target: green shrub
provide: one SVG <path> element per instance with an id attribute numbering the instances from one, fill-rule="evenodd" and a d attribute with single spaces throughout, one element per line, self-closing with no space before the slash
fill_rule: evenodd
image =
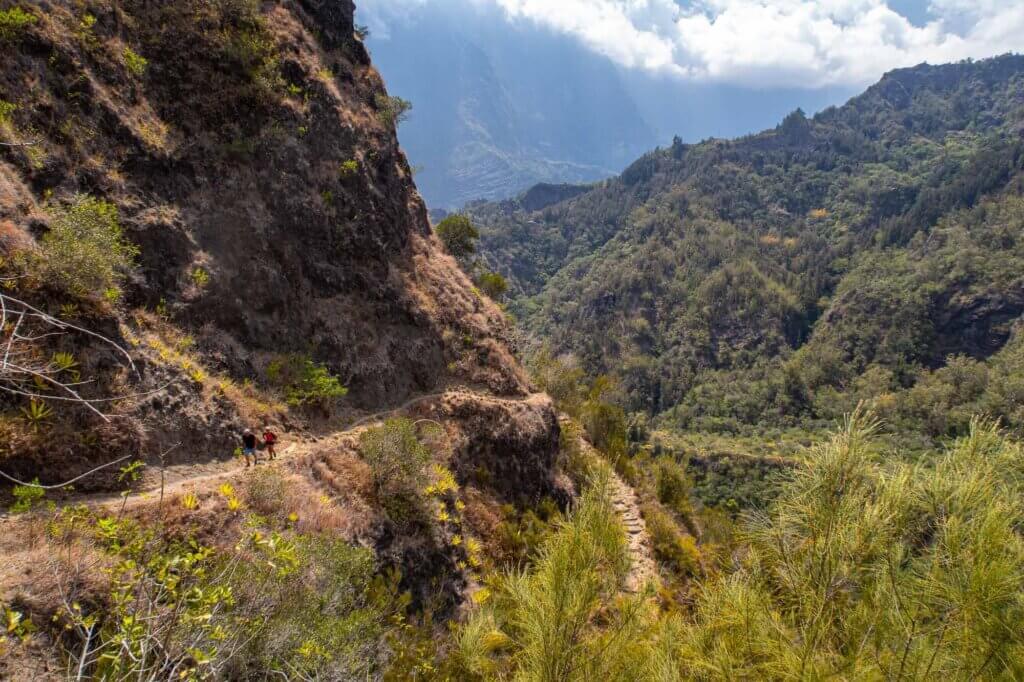
<path id="1" fill-rule="evenodd" d="M 358 161 L 351 159 L 342 163 L 339 170 L 339 174 L 342 179 L 348 179 L 353 177 L 358 173 L 359 167 Z"/>
<path id="2" fill-rule="evenodd" d="M 131 74 L 140 77 L 144 74 L 148 65 L 148 60 L 138 54 L 129 47 L 126 46 L 123 51 L 123 59 L 126 67 Z"/>
<path id="3" fill-rule="evenodd" d="M 731 576 L 710 585 L 701 595 L 693 625 L 685 629 L 677 655 L 684 666 L 684 678 L 701 677 L 706 670 L 728 670 L 734 679 L 912 679 L 916 680 L 1019 679 L 1024 675 L 1024 631 L 1019 627 L 1024 614 L 1024 542 L 1021 538 L 1024 450 L 988 424 L 975 420 L 968 435 L 929 466 L 875 464 L 870 444 L 879 424 L 857 415 L 830 442 L 817 449 L 807 467 L 800 469 L 767 514 L 753 518 L 746 534 L 749 546 L 747 557 Z"/>
<path id="4" fill-rule="evenodd" d="M 510 505 L 505 505 L 502 509 L 503 519 L 498 525 L 495 531 L 505 562 L 512 566 L 525 566 L 533 560 L 545 541 L 557 528 L 557 524 L 563 520 L 556 504 L 549 498 L 543 498 L 535 509 L 520 510 Z"/>
<path id="5" fill-rule="evenodd" d="M 611 458 L 624 456 L 627 451 L 627 425 L 625 413 L 622 409 L 610 401 L 610 395 L 614 389 L 613 381 L 609 377 L 601 376 L 595 380 L 581 409 L 581 421 L 592 444 Z"/>
<path id="6" fill-rule="evenodd" d="M 348 389 L 343 386 L 338 378 L 330 374 L 326 367 L 313 361 L 309 356 L 302 354 L 290 354 L 277 357 L 267 366 L 266 375 L 272 383 L 283 389 L 287 403 L 292 407 L 315 406 L 328 411 L 343 397 L 348 394 Z"/>
<path id="7" fill-rule="evenodd" d="M 500 301 L 508 289 L 508 284 L 504 277 L 499 273 L 495 272 L 485 272 L 479 276 L 477 284 L 482 292 L 495 301 Z"/>
<path id="8" fill-rule="evenodd" d="M 210 273 L 201 267 L 196 267 L 190 274 L 190 278 L 197 288 L 201 289 L 205 289 L 210 280 Z"/>
<path id="9" fill-rule="evenodd" d="M 643 506 L 642 512 L 657 560 L 668 566 L 678 575 L 683 578 L 697 576 L 701 573 L 701 556 L 694 537 L 680 529 L 669 514 L 651 503 Z"/>
<path id="10" fill-rule="evenodd" d="M 242 566 L 231 577 L 230 583 L 237 605 L 233 612 L 258 625 L 251 628 L 251 639 L 229 667 L 224 679 L 255 679 L 264 677 L 268 671 L 279 671 L 290 679 L 366 679 L 385 666 L 389 659 L 388 634 L 408 604 L 409 596 L 397 591 L 397 583 L 376 575 L 373 550 L 352 546 L 336 538 L 299 536 L 295 541 L 298 571 L 282 578 L 266 563 L 256 562 Z"/>
<path id="11" fill-rule="evenodd" d="M 582 403 L 584 398 L 585 374 L 581 368 L 552 355 L 549 349 L 543 348 L 530 361 L 531 374 L 540 387 L 554 399 L 559 409 L 574 417 L 579 417 Z"/>
<path id="12" fill-rule="evenodd" d="M 19 107 L 15 104 L 0 99 L 0 126 L 9 126 L 12 122 L 12 115 Z"/>
<path id="13" fill-rule="evenodd" d="M 288 484 L 278 471 L 268 468 L 257 468 L 247 480 L 243 491 L 245 502 L 255 511 L 262 515 L 269 517 L 279 513 L 284 509 L 288 494 Z M 237 452 L 237 456 L 241 457 L 241 452 Z"/>
<path id="14" fill-rule="evenodd" d="M 544 542 L 532 570 L 507 572 L 491 580 L 488 592 L 476 599 L 481 605 L 455 633 L 454 656 L 463 670 L 455 679 L 584 680 L 668 679 L 655 674 L 656 658 L 647 636 L 654 615 L 650 599 L 618 598 L 620 584 L 628 572 L 630 563 L 624 532 L 610 500 L 605 481 L 598 481 L 587 491 L 566 522 Z"/>
<path id="15" fill-rule="evenodd" d="M 656 479 L 656 492 L 658 501 L 679 515 L 691 533 L 695 530 L 692 516 L 694 512 L 691 498 L 692 484 L 683 466 L 673 459 L 662 457 L 657 460 Z"/>
<path id="16" fill-rule="evenodd" d="M 38 17 L 35 15 L 26 11 L 16 6 L 9 9 L 0 11 L 0 43 L 11 43 L 21 38 L 25 29 L 38 21 Z"/>
<path id="17" fill-rule="evenodd" d="M 400 574 L 376 575 L 373 550 L 351 546 L 342 540 L 280 533 L 266 528 L 257 516 L 246 517 L 239 542 L 214 549 L 200 545 L 193 536 L 174 541 L 130 519 L 94 516 L 82 507 L 66 508 L 49 525 L 54 535 L 70 544 L 77 538 L 107 555 L 104 577 L 110 591 L 100 600 L 85 600 L 79 591 L 80 579 L 69 571 L 63 576 L 67 598 L 53 620 L 77 639 L 65 652 L 72 676 L 82 670 L 90 671 L 89 679 L 136 680 L 264 679 L 268 673 L 289 679 L 364 679 L 377 677 L 393 657 L 393 637 L 406 631 L 403 619 L 411 598 L 398 590 Z"/>
<path id="18" fill-rule="evenodd" d="M 392 520 L 399 524 L 426 519 L 421 488 L 426 475 L 425 469 L 430 460 L 430 452 L 420 440 L 413 422 L 407 419 L 390 419 L 382 426 L 370 429 L 360 436 L 359 452 L 371 468 L 377 501 L 388 513 Z"/>
<path id="19" fill-rule="evenodd" d="M 39 479 L 37 478 L 33 481 L 33 485 L 16 485 L 12 490 L 12 494 L 14 501 L 9 510 L 13 514 L 18 514 L 27 512 L 31 510 L 41 503 L 45 497 L 45 490 L 39 486 Z"/>
<path id="20" fill-rule="evenodd" d="M 387 126 L 398 125 L 406 120 L 412 108 L 412 103 L 400 97 L 381 94 L 377 94 L 375 98 L 375 102 L 378 112 L 378 116 L 383 124 Z"/>
<path id="21" fill-rule="evenodd" d="M 462 260 L 470 256 L 476 252 L 476 242 L 481 235 L 469 218 L 461 214 L 455 214 L 447 217 L 436 226 L 435 231 L 449 253 L 457 259 Z"/>
<path id="22" fill-rule="evenodd" d="M 118 291 L 125 274 L 133 265 L 137 249 L 123 240 L 116 205 L 100 199 L 79 194 L 70 205 L 56 210 L 48 233 L 41 240 L 41 267 L 43 277 L 63 288 L 70 294 L 81 297 L 100 295 L 110 291 Z"/>

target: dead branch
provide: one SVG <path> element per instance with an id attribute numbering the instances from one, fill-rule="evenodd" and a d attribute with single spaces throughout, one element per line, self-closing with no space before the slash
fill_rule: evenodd
<path id="1" fill-rule="evenodd" d="M 14 143 L 6 142 L 0 142 L 0 146 L 12 148 L 21 148 L 35 146 L 41 143 L 42 139 L 26 142 L 18 142 Z"/>
<path id="2" fill-rule="evenodd" d="M 127 455 L 118 459 L 95 468 L 74 478 L 59 484 L 51 485 L 43 485 L 35 483 L 30 483 L 21 481 L 1 471 L 0 476 L 1 477 L 20 486 L 36 488 L 46 490 L 55 490 L 62 489 L 101 470 L 105 469 L 120 463 L 135 456 L 133 455 Z"/>

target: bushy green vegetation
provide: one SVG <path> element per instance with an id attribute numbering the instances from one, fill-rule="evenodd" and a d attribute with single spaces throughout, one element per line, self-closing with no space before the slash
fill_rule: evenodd
<path id="1" fill-rule="evenodd" d="M 246 679 L 272 671 L 287 671 L 289 676 L 310 679 L 354 679 L 379 674 L 389 666 L 388 637 L 409 603 L 409 595 L 397 590 L 397 575 L 377 575 L 373 552 L 329 537 L 309 536 L 295 540 L 296 569 L 283 577 L 275 574 L 266 563 L 253 562 L 240 567 L 230 578 L 235 600 L 242 604 L 265 604 L 260 611 L 269 618 L 231 665 L 226 677 L 230 679 Z"/>
<path id="2" fill-rule="evenodd" d="M 480 234 L 469 218 L 461 214 L 454 214 L 447 217 L 436 226 L 435 231 L 449 253 L 457 259 L 462 260 L 467 259 L 476 253 L 476 242 L 479 238 Z"/>
<path id="3" fill-rule="evenodd" d="M 247 679 L 272 673 L 299 679 L 346 679 L 380 677 L 395 656 L 389 639 L 405 631 L 402 621 L 411 597 L 399 591 L 397 573 L 378 574 L 372 551 L 321 535 L 303 535 L 275 528 L 273 523 L 243 509 L 229 483 L 220 487 L 230 515 L 241 519 L 238 542 L 224 549 L 205 546 L 189 535 L 180 540 L 168 529 L 114 516 L 97 515 L 81 507 L 70 507 L 55 513 L 48 529 L 54 545 L 81 553 L 91 547 L 101 555 L 87 563 L 61 564 L 61 605 L 53 623 L 65 629 L 68 666 L 82 679 L 159 680 Z M 82 571 L 95 571 L 107 591 L 98 599 L 80 594 Z M 200 498 L 190 493 L 180 502 L 189 514 L 200 514 Z"/>
<path id="4" fill-rule="evenodd" d="M 677 578 L 690 578 L 701 575 L 701 554 L 694 536 L 681 532 L 675 520 L 658 505 L 648 504 L 641 508 L 656 558 L 673 572 Z"/>
<path id="5" fill-rule="evenodd" d="M 477 285 L 484 294 L 496 301 L 500 301 L 508 290 L 508 284 L 504 277 L 498 273 L 494 272 L 483 272 L 477 278 Z"/>
<path id="6" fill-rule="evenodd" d="M 503 518 L 496 528 L 495 533 L 501 554 L 501 562 L 510 566 L 520 567 L 528 565 L 536 558 L 536 554 L 550 534 L 558 528 L 558 523 L 562 521 L 562 515 L 557 505 L 548 497 L 539 502 L 534 509 L 519 509 L 512 505 L 504 505 L 501 510 Z"/>
<path id="7" fill-rule="evenodd" d="M 353 159 L 349 159 L 341 164 L 339 170 L 339 174 L 342 179 L 348 179 L 353 177 L 359 172 L 359 162 Z"/>
<path id="8" fill-rule="evenodd" d="M 337 377 L 333 376 L 325 366 L 317 363 L 304 353 L 280 356 L 269 363 L 266 370 L 268 380 L 283 390 L 288 404 L 295 407 L 306 406 L 314 406 L 328 411 L 349 392 Z"/>
<path id="9" fill-rule="evenodd" d="M 607 377 L 598 377 L 589 387 L 583 382 L 578 369 L 542 351 L 532 360 L 537 382 L 554 397 L 560 409 L 579 421 L 566 427 L 564 436 L 575 440 L 579 428 L 600 454 L 599 462 L 573 462 L 581 456 L 573 442 L 563 443 L 567 469 L 575 479 L 585 481 L 612 469 L 640 496 L 642 514 L 658 561 L 673 574 L 676 582 L 684 581 L 701 573 L 703 560 L 695 538 L 699 536 L 697 513 L 692 503 L 693 484 L 684 466 L 660 446 L 651 447 L 638 443 L 646 436 L 637 424 L 628 424 L 625 413 L 613 401 L 617 392 L 614 381 Z"/>
<path id="10" fill-rule="evenodd" d="M 1024 639 L 1018 626 L 1024 611 L 1024 543 L 1020 535 L 1023 452 L 1018 444 L 1007 441 L 990 425 L 974 421 L 969 434 L 932 465 L 878 465 L 872 461 L 867 443 L 876 425 L 857 415 L 798 474 L 766 516 L 753 518 L 746 538 L 751 552 L 737 572 L 707 586 L 701 595 L 694 621 L 686 627 L 677 652 L 686 675 L 698 679 L 713 679 L 722 674 L 742 678 L 776 679 L 841 677 L 849 679 L 1015 679 L 1024 674 Z"/>
<path id="11" fill-rule="evenodd" d="M 398 96 L 389 96 L 378 93 L 375 97 L 375 102 L 378 112 L 378 116 L 383 124 L 390 127 L 399 125 L 407 119 L 413 107 L 412 103 Z"/>
<path id="12" fill-rule="evenodd" d="M 798 471 L 766 513 L 747 517 L 740 540 L 747 548 L 694 592 L 692 610 L 655 610 L 619 593 L 622 554 L 621 531 L 606 525 L 615 512 L 602 500 L 600 485 L 590 490 L 559 532 L 550 537 L 532 570 L 496 578 L 471 619 L 457 630 L 454 657 L 467 673 L 485 679 L 697 679 L 1016 679 L 1024 673 L 1024 637 L 1018 625 L 1024 613 L 1024 540 L 1021 536 L 1024 450 L 988 423 L 974 420 L 967 435 L 930 464 L 879 464 L 872 454 L 878 423 L 858 412 Z M 684 562 L 700 557 L 683 548 L 660 544 L 659 515 L 647 520 L 658 551 Z M 715 539 L 731 547 L 736 540 L 722 536 Z M 721 534 L 709 523 L 708 536 Z"/>
<path id="13" fill-rule="evenodd" d="M 391 520 L 399 524 L 416 523 L 429 520 L 422 493 L 426 477 L 425 470 L 430 461 L 430 452 L 421 441 L 415 424 L 409 419 L 390 419 L 382 426 L 369 429 L 360 436 L 359 447 L 361 455 L 371 467 L 377 502 L 388 514 Z"/>
<path id="14" fill-rule="evenodd" d="M 123 239 L 116 206 L 101 199 L 79 195 L 69 205 L 53 209 L 51 227 L 41 240 L 39 267 L 41 278 L 78 297 L 101 296 L 115 299 L 125 274 L 133 265 L 137 249 Z"/>
<path id="15" fill-rule="evenodd" d="M 131 74 L 140 77 L 144 74 L 148 66 L 148 60 L 143 57 L 129 47 L 125 47 L 123 51 L 123 59 L 126 67 Z"/>
<path id="16" fill-rule="evenodd" d="M 4 10 L 0 10 L 0 43 L 9 43 L 18 40 L 22 35 L 25 29 L 39 20 L 37 16 L 17 6 Z"/>
<path id="17" fill-rule="evenodd" d="M 596 481 L 560 529 L 545 542 L 533 569 L 528 572 L 512 572 L 497 576 L 476 601 L 482 605 L 456 633 L 455 654 L 464 679 L 570 680 L 617 679 L 657 679 L 646 675 L 658 668 L 643 637 L 651 617 L 649 604 L 642 598 L 614 602 L 630 563 L 623 529 L 618 522 L 603 481 Z"/>
<path id="18" fill-rule="evenodd" d="M 653 416 L 657 427 L 742 437 L 762 435 L 766 430 L 793 429 L 823 437 L 839 417 L 863 400 L 875 401 L 894 432 L 912 431 L 926 449 L 942 438 L 963 434 L 974 411 L 993 412 L 1013 427 L 1020 396 L 1011 386 L 992 386 L 985 400 L 945 384 L 947 363 L 985 364 L 978 372 L 1002 382 L 1001 353 L 1024 306 L 1018 273 L 1023 265 L 1020 236 L 1024 218 L 1024 146 L 1016 134 L 1024 57 L 1007 56 L 985 61 L 898 71 L 839 109 L 834 107 L 810 119 L 796 112 L 775 130 L 733 141 L 714 140 L 695 145 L 676 143 L 642 157 L 619 177 L 563 202 L 532 212 L 521 203 L 473 204 L 469 217 L 481 226 L 480 253 L 508 281 L 514 298 L 508 306 L 535 336 L 549 343 L 554 355 L 572 355 L 588 377 L 611 373 L 618 379 L 624 409 Z"/>

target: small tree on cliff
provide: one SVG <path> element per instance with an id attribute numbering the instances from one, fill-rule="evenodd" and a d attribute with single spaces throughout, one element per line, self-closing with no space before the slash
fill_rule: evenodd
<path id="1" fill-rule="evenodd" d="M 446 218 L 438 224 L 435 231 L 449 253 L 457 259 L 463 261 L 476 252 L 476 242 L 480 236 L 479 232 L 466 215 L 454 214 Z"/>

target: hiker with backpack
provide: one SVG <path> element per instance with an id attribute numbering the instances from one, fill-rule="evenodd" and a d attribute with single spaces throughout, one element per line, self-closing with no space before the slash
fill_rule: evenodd
<path id="1" fill-rule="evenodd" d="M 268 453 L 270 460 L 274 460 L 276 457 L 275 445 L 278 439 L 277 434 L 270 429 L 269 425 L 264 425 L 263 440 L 264 447 Z"/>
<path id="2" fill-rule="evenodd" d="M 250 455 L 253 459 L 253 463 L 258 465 L 257 442 L 257 438 L 251 429 L 246 428 L 243 433 L 242 438 L 242 453 L 245 459 L 245 465 L 247 469 L 250 465 L 249 461 Z"/>

